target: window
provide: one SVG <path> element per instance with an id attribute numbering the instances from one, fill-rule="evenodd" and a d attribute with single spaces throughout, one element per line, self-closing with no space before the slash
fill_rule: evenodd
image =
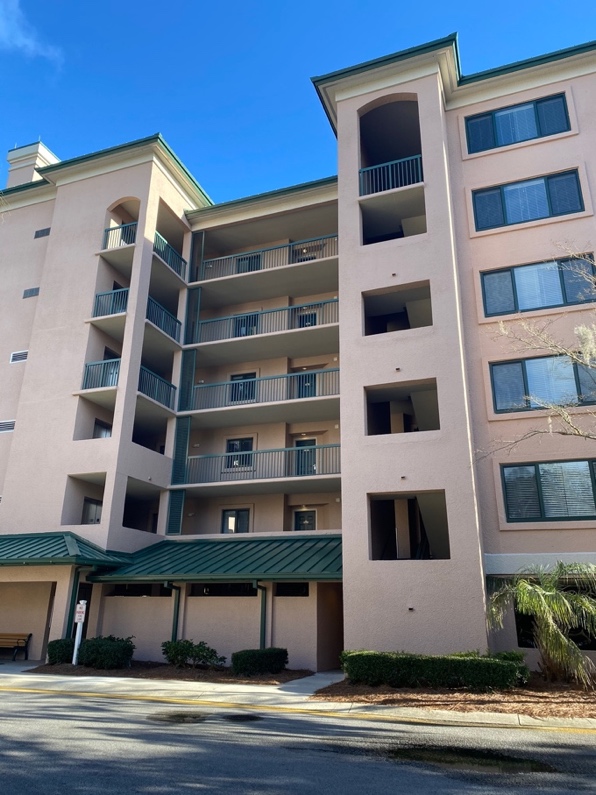
<path id="1" fill-rule="evenodd" d="M 252 467 L 253 463 L 253 456 L 249 454 L 253 449 L 253 437 L 248 438 L 232 439 L 227 440 L 226 445 L 226 453 L 231 455 L 226 455 L 225 462 L 225 467 L 228 469 L 243 467 Z"/>
<path id="2" fill-rule="evenodd" d="M 28 356 L 28 351 L 27 350 L 23 351 L 19 351 L 11 353 L 10 359 L 10 363 L 15 363 L 19 362 L 26 361 Z"/>
<path id="3" fill-rule="evenodd" d="M 34 239 L 43 238 L 41 237 L 49 236 L 50 234 L 51 228 L 43 228 L 45 229 L 40 229 L 35 231 L 34 235 Z"/>
<path id="4" fill-rule="evenodd" d="M 550 405 L 574 405 L 596 403 L 596 369 L 576 364 L 567 356 L 551 356 L 522 360 L 497 363 L 491 365 L 491 377 L 495 412 L 505 412 L 544 408 L 545 404 Z"/>
<path id="5" fill-rule="evenodd" d="M 584 209 L 577 170 L 501 185 L 473 192 L 473 200 L 476 230 L 479 231 L 578 212 Z"/>
<path id="6" fill-rule="evenodd" d="M 234 318 L 234 337 L 240 337 L 251 336 L 258 333 L 258 320 L 259 316 L 256 312 L 251 314 L 239 315 Z"/>
<path id="7" fill-rule="evenodd" d="M 294 513 L 293 531 L 312 531 L 316 530 L 316 510 L 296 510 Z"/>
<path id="8" fill-rule="evenodd" d="M 112 425 L 106 422 L 96 419 L 94 423 L 93 433 L 92 438 L 108 438 L 112 436 Z"/>
<path id="9" fill-rule="evenodd" d="M 224 534 L 245 533 L 249 533 L 249 525 L 250 509 L 227 509 L 222 511 L 222 527 L 221 532 Z"/>
<path id="10" fill-rule="evenodd" d="M 84 498 L 81 524 L 95 524 L 101 522 L 102 502 L 103 501 L 89 498 Z"/>
<path id="11" fill-rule="evenodd" d="M 33 288 L 28 288 L 24 290 L 22 298 L 24 299 L 38 296 L 40 288 L 39 287 L 35 287 Z"/>
<path id="12" fill-rule="evenodd" d="M 274 596 L 279 597 L 309 597 L 309 582 L 279 582 L 275 584 Z"/>
<path id="13" fill-rule="evenodd" d="M 230 376 L 231 386 L 230 385 L 229 403 L 241 403 L 254 402 L 256 395 L 256 372 L 249 372 L 251 373 L 234 374 Z"/>
<path id="14" fill-rule="evenodd" d="M 525 103 L 466 118 L 466 129 L 468 148 L 470 154 L 568 131 L 570 127 L 565 97 L 561 94 L 531 102 Z"/>
<path id="15" fill-rule="evenodd" d="M 15 425 L 15 420 L 11 420 L 9 421 L 0 421 L 0 433 L 2 433 L 14 431 Z"/>
<path id="16" fill-rule="evenodd" d="M 235 257 L 236 267 L 236 272 L 240 274 L 257 271 L 261 269 L 261 252 L 255 252 L 253 253 L 245 254 Z"/>
<path id="17" fill-rule="evenodd" d="M 502 467 L 503 483 L 507 520 L 512 522 L 523 521 L 576 520 L 596 518 L 595 487 L 595 471 L 596 461 L 581 460 L 540 463 L 535 463 Z"/>
<path id="18" fill-rule="evenodd" d="M 593 254 L 582 257 L 530 264 L 481 274 L 485 315 L 490 316 L 596 301 L 596 271 L 591 261 Z"/>
<path id="19" fill-rule="evenodd" d="M 210 582 L 206 583 L 192 583 L 190 587 L 190 597 L 200 596 L 221 597 L 256 597 L 258 593 L 257 589 L 251 582 L 233 582 L 229 583 L 223 582 Z"/>

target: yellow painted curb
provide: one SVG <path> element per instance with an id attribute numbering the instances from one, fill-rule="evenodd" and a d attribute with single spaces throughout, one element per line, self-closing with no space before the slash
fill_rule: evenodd
<path id="1" fill-rule="evenodd" d="M 239 702 L 213 701 L 201 699 L 185 699 L 173 697 L 80 691 L 69 691 L 53 689 L 5 687 L 0 685 L 0 692 L 26 693 L 77 697 L 82 698 L 100 698 L 114 700 L 175 704 L 227 709 L 239 709 L 286 714 L 296 714 L 343 719 L 353 719 L 374 722 L 382 722 L 419 725 L 454 726 L 466 728 L 489 728 L 514 729 L 549 732 L 557 732 L 596 735 L 596 729 L 586 728 L 548 726 L 532 726 L 508 724 L 455 721 L 427 718 L 402 717 L 394 715 L 383 715 L 376 713 L 365 713 L 352 711 L 340 712 L 336 711 L 284 706 L 250 704 Z"/>

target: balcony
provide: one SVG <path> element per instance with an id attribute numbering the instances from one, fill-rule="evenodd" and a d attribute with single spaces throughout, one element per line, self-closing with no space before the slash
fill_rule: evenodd
<path id="1" fill-rule="evenodd" d="M 136 239 L 137 221 L 114 227 L 104 229 L 104 235 L 102 249 L 105 250 L 117 248 L 126 245 L 133 245 Z"/>
<path id="2" fill-rule="evenodd" d="M 188 457 L 185 484 L 196 485 L 203 496 L 219 494 L 239 494 L 245 490 L 247 481 L 268 481 L 260 483 L 251 483 L 251 493 L 306 491 L 311 492 L 332 491 L 339 488 L 340 458 L 340 444 L 300 447 Z"/>
<path id="3" fill-rule="evenodd" d="M 147 368 L 141 365 L 139 374 L 138 391 L 148 397 L 165 407 L 173 411 L 175 403 L 176 387 Z"/>
<path id="4" fill-rule="evenodd" d="M 168 242 L 163 236 L 156 232 L 154 239 L 153 252 L 161 258 L 181 279 L 185 280 L 187 263 L 182 257 Z"/>
<path id="5" fill-rule="evenodd" d="M 256 312 L 211 319 L 199 322 L 197 342 L 202 343 L 242 338 L 297 329 L 305 329 L 317 326 L 338 322 L 338 298 L 325 301 Z"/>
<path id="6" fill-rule="evenodd" d="M 177 342 L 180 342 L 181 322 L 172 314 L 151 297 L 149 297 L 147 307 L 147 319 L 166 334 Z"/>
<path id="7" fill-rule="evenodd" d="M 337 350 L 339 345 L 337 324 L 338 320 L 338 298 L 275 309 L 252 312 L 200 321 L 194 330 L 190 344 L 200 343 L 202 365 L 209 366 L 242 360 L 246 361 L 283 356 L 290 358 L 319 354 Z"/>
<path id="8" fill-rule="evenodd" d="M 202 261 L 197 280 L 208 280 L 265 270 L 337 256 L 338 250 L 338 240 L 337 235 L 329 235 L 283 245 L 231 255 Z"/>
<path id="9" fill-rule="evenodd" d="M 363 196 L 405 187 L 419 183 L 423 181 L 422 159 L 421 155 L 413 156 L 361 169 L 359 173 L 360 177 L 360 196 Z"/>
<path id="10" fill-rule="evenodd" d="M 274 376 L 241 379 L 220 383 L 195 385 L 186 405 L 180 405 L 178 410 L 200 412 L 200 417 L 197 421 L 201 428 L 223 427 L 231 422 L 241 425 L 261 421 L 265 418 L 267 422 L 303 422 L 312 418 L 315 411 L 317 420 L 336 420 L 339 416 L 339 368 L 314 370 Z"/>
<path id="11" fill-rule="evenodd" d="M 124 288 L 96 294 L 93 311 L 93 318 L 107 316 L 126 312 L 129 292 L 128 288 Z"/>
<path id="12" fill-rule="evenodd" d="M 95 362 L 86 363 L 82 386 L 83 390 L 104 388 L 109 387 L 116 387 L 118 383 L 120 364 L 120 359 L 113 359 Z"/>

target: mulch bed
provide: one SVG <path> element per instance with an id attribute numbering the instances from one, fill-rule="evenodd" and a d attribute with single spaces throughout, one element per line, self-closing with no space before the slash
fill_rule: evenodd
<path id="1" fill-rule="evenodd" d="M 507 691 L 481 693 L 462 690 L 434 689 L 400 689 L 383 686 L 375 687 L 338 682 L 320 690 L 311 698 L 329 701 L 351 702 L 360 704 L 432 709 L 462 712 L 488 712 L 517 713 L 533 717 L 596 718 L 596 692 L 582 690 L 562 684 L 548 684 L 535 675 L 526 688 L 518 688 Z"/>
<path id="2" fill-rule="evenodd" d="M 275 675 L 267 674 L 256 675 L 249 677 L 235 676 L 229 667 L 221 670 L 208 670 L 197 668 L 180 668 L 162 663 L 137 661 L 133 660 L 130 668 L 125 669 L 105 670 L 68 664 L 42 665 L 29 670 L 30 673 L 48 674 L 64 676 L 96 676 L 189 681 L 227 684 L 249 684 L 278 685 L 313 674 L 311 670 L 285 670 Z"/>

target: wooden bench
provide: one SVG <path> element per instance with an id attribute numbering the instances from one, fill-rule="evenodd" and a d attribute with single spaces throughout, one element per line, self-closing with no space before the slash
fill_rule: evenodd
<path id="1" fill-rule="evenodd" d="M 0 633 L 0 648 L 5 648 L 12 649 L 13 653 L 12 660 L 15 661 L 18 652 L 23 650 L 25 655 L 24 659 L 28 661 L 28 648 L 32 633 Z"/>

